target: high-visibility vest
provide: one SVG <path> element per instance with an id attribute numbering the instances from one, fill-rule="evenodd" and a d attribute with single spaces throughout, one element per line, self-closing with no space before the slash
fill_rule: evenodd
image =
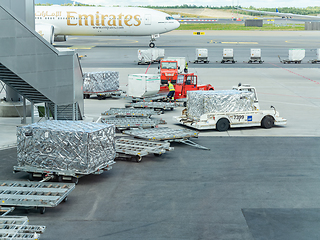
<path id="1" fill-rule="evenodd" d="M 172 83 L 170 81 L 168 85 L 169 91 L 175 91 L 175 89 Z"/>

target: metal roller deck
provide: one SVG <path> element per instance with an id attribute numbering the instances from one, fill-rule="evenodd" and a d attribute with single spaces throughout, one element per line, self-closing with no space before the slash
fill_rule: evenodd
<path id="1" fill-rule="evenodd" d="M 167 123 L 163 120 L 152 119 L 148 118 L 134 117 L 124 117 L 120 118 L 116 117 L 110 117 L 106 118 L 101 118 L 101 122 L 103 123 L 110 124 L 114 124 L 116 128 L 120 131 L 127 129 L 136 128 L 152 128 L 157 126 L 160 124 L 165 124 Z"/>
<path id="2" fill-rule="evenodd" d="M 132 136 L 143 139 L 146 139 L 150 141 L 162 141 L 175 142 L 179 142 L 198 148 L 206 150 L 210 150 L 209 149 L 205 147 L 195 143 L 189 139 L 192 138 L 197 138 L 199 133 L 199 132 L 193 130 L 183 129 L 173 129 L 166 127 L 162 128 L 144 129 L 130 130 L 123 131 L 123 133 Z"/>
<path id="3" fill-rule="evenodd" d="M 46 228 L 45 226 L 29 225 L 28 226 L 29 220 L 26 216 L 7 216 L 5 217 L 0 217 L 0 239 L 3 240 L 8 240 L 31 239 L 35 240 L 40 238 L 40 234 L 43 234 Z"/>
<path id="4" fill-rule="evenodd" d="M 170 147 L 170 143 L 168 142 L 153 142 L 133 139 L 121 138 L 116 140 L 116 147 L 117 157 L 120 158 L 128 158 L 136 160 L 137 162 L 141 162 L 143 156 L 145 156 L 151 153 L 152 153 L 156 156 L 160 156 L 166 152 L 171 151 L 175 148 Z"/>
<path id="5" fill-rule="evenodd" d="M 162 112 L 165 110 L 172 110 L 179 105 L 174 102 L 138 102 L 136 103 L 129 103 L 125 104 L 125 107 L 128 108 L 132 107 L 135 108 L 151 108 L 156 110 L 158 109 L 162 111 Z"/>
<path id="6" fill-rule="evenodd" d="M 40 213 L 44 213 L 46 207 L 55 207 L 64 200 L 65 202 L 70 192 L 75 188 L 75 184 L 71 183 L 57 183 L 37 182 L 15 181 L 0 181 L 0 204 L 3 206 L 10 206 L 27 208 L 40 208 Z"/>
<path id="7" fill-rule="evenodd" d="M 144 109 L 126 108 L 111 108 L 100 115 L 105 116 L 110 116 L 129 117 L 150 117 L 153 115 L 160 115 L 160 112 L 153 109 Z"/>

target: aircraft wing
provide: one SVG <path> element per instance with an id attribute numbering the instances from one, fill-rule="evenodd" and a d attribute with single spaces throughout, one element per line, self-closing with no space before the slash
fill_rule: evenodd
<path id="1" fill-rule="evenodd" d="M 303 18 L 316 19 L 320 20 L 320 17 L 318 16 L 301 15 L 297 14 L 287 13 L 271 12 L 265 11 L 252 10 L 237 8 L 239 10 L 250 12 L 261 14 L 268 15 L 279 16 L 284 17 L 288 17 Z"/>

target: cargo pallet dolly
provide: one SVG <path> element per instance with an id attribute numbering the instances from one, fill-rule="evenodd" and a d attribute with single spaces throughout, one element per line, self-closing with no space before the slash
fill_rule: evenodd
<path id="1" fill-rule="evenodd" d="M 157 111 L 158 110 L 162 112 L 160 113 L 164 113 L 165 110 L 173 110 L 177 105 L 176 103 L 166 102 L 138 102 L 136 103 L 131 103 L 125 104 L 125 107 L 128 108 L 132 107 L 135 108 L 149 108 L 153 109 Z"/>
<path id="2" fill-rule="evenodd" d="M 160 112 L 153 109 L 146 109 L 128 108 L 110 108 L 110 109 L 100 114 L 103 116 L 107 116 L 126 117 L 149 117 L 149 118 L 153 115 L 160 115 Z"/>
<path id="3" fill-rule="evenodd" d="M 120 97 L 123 92 L 122 90 L 117 90 L 113 91 L 97 92 L 84 92 L 83 94 L 83 98 L 85 99 L 87 98 L 88 100 L 91 96 L 92 95 L 97 95 L 98 100 L 102 100 L 107 98 L 110 97 Z"/>
<path id="4" fill-rule="evenodd" d="M 136 128 L 152 128 L 156 127 L 160 124 L 166 124 L 165 120 L 149 119 L 151 118 L 143 117 L 107 117 L 105 118 L 101 118 L 101 123 L 111 124 L 115 125 L 116 129 L 120 131 L 127 129 Z"/>
<path id="5" fill-rule="evenodd" d="M 38 182 L 16 181 L 0 181 L 0 202 L 2 206 L 20 207 L 28 210 L 32 208 L 40 209 L 40 212 L 42 215 L 47 207 L 55 207 L 63 201 L 67 201 L 67 197 L 70 193 L 75 187 L 75 184 L 71 183 L 50 183 Z"/>
<path id="6" fill-rule="evenodd" d="M 316 59 L 312 60 L 310 60 L 307 62 L 314 64 L 320 63 L 320 60 Z"/>
<path id="7" fill-rule="evenodd" d="M 44 168 L 28 166 L 14 166 L 14 173 L 21 172 L 25 172 L 29 173 L 29 180 L 33 181 L 37 178 L 43 179 L 40 181 L 48 181 L 52 179 L 56 179 L 60 182 L 65 181 L 70 181 L 73 183 L 78 184 L 79 178 L 80 178 L 87 175 L 94 174 L 101 174 L 105 171 L 108 171 L 112 169 L 112 165 L 116 162 L 112 161 L 111 161 L 106 164 L 106 165 L 100 167 L 97 171 L 91 172 L 87 174 L 81 173 L 79 173 L 73 170 L 57 170 L 59 169 L 52 170 Z"/>
<path id="8" fill-rule="evenodd" d="M 37 240 L 40 238 L 41 234 L 43 234 L 46 228 L 45 226 L 33 225 L 29 225 L 29 221 L 28 217 L 24 216 L 7 216 L 5 217 L 0 217 L 0 239 L 3 240 L 17 240 L 22 239 Z"/>
<path id="9" fill-rule="evenodd" d="M 161 102 L 166 101 L 167 96 L 165 95 L 154 95 L 156 96 L 144 97 L 130 97 L 127 99 L 134 103 L 139 102 Z"/>
<path id="10" fill-rule="evenodd" d="M 0 205 L 0 215 L 1 213 L 0 218 L 8 214 L 14 210 L 16 208 L 12 207 L 1 207 Z"/>
<path id="11" fill-rule="evenodd" d="M 185 129 L 173 129 L 166 127 L 161 128 L 145 129 L 129 130 L 123 131 L 124 134 L 132 136 L 136 138 L 147 139 L 145 140 L 153 141 L 157 141 L 176 142 L 181 143 L 201 149 L 206 150 L 210 150 L 210 149 L 200 145 L 190 140 L 191 137 L 197 138 L 199 133 L 199 132 L 191 130 Z"/>
<path id="12" fill-rule="evenodd" d="M 291 60 L 287 59 L 281 60 L 280 56 L 278 54 L 278 57 L 280 61 L 280 63 L 287 64 L 293 63 L 297 64 L 301 64 L 302 60 Z"/>
<path id="13" fill-rule="evenodd" d="M 170 143 L 166 142 L 153 142 L 133 139 L 121 138 L 120 139 L 116 139 L 115 146 L 116 144 L 116 151 L 117 153 L 116 158 L 122 158 L 126 159 L 135 160 L 136 162 L 140 162 L 142 161 L 142 157 L 152 153 L 156 156 L 160 156 L 165 153 L 165 152 L 174 150 L 174 148 L 170 147 Z"/>

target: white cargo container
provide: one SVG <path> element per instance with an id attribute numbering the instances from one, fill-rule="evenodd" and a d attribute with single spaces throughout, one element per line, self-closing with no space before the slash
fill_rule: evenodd
<path id="1" fill-rule="evenodd" d="M 195 63 L 204 62 L 202 63 L 207 63 L 209 62 L 208 53 L 208 49 L 197 48 L 196 51 L 196 58 L 194 62 Z"/>
<path id="2" fill-rule="evenodd" d="M 305 49 L 289 49 L 289 61 L 302 61 L 305 56 Z"/>
<path id="3" fill-rule="evenodd" d="M 179 67 L 178 71 L 179 73 L 183 73 L 184 71 L 185 66 L 186 62 L 185 57 L 169 57 L 165 59 L 169 60 L 173 60 L 178 62 L 178 67 Z"/>
<path id="4" fill-rule="evenodd" d="M 128 75 L 128 96 L 135 97 L 144 97 L 156 95 L 159 92 L 160 88 L 160 75 L 158 74 L 132 74 Z"/>
<path id="5" fill-rule="evenodd" d="M 261 49 L 251 49 L 251 58 L 261 58 Z"/>
<path id="6" fill-rule="evenodd" d="M 139 49 L 138 52 L 138 64 L 148 64 L 156 62 L 160 62 L 160 60 L 164 58 L 165 52 L 165 50 L 164 49 L 156 48 L 150 48 L 148 49 Z"/>
<path id="7" fill-rule="evenodd" d="M 221 63 L 230 62 L 235 63 L 236 61 L 234 60 L 234 56 L 233 49 L 223 49 L 223 58 L 221 62 Z"/>

